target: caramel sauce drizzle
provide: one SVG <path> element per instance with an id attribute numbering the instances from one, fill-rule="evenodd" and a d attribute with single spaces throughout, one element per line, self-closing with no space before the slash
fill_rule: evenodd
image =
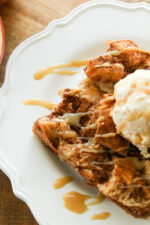
<path id="1" fill-rule="evenodd" d="M 24 105 L 34 105 L 41 106 L 50 110 L 52 110 L 54 106 L 54 104 L 49 102 L 37 99 L 28 99 L 30 100 L 26 100 L 22 103 L 24 103 Z"/>
<path id="2" fill-rule="evenodd" d="M 73 178 L 69 176 L 65 176 L 65 177 L 60 178 L 55 181 L 53 185 L 54 189 L 58 189 L 63 187 L 67 184 L 71 182 L 72 182 Z"/>
<path id="3" fill-rule="evenodd" d="M 110 215 L 110 213 L 108 212 L 103 212 L 99 214 L 94 214 L 91 218 L 91 220 L 102 220 L 107 219 Z"/>
<path id="4" fill-rule="evenodd" d="M 62 96 L 64 91 L 64 89 L 59 89 L 57 93 L 58 93 L 58 95 Z"/>
<path id="5" fill-rule="evenodd" d="M 98 195 L 96 196 L 98 197 L 94 197 L 95 201 L 88 203 L 86 204 L 89 206 L 98 204 L 102 202 L 104 202 L 102 201 L 106 198 L 105 197 L 100 191 Z"/>
<path id="6" fill-rule="evenodd" d="M 89 60 L 73 60 L 68 63 L 64 64 L 60 64 L 53 66 L 43 69 L 39 70 L 34 74 L 34 78 L 35 80 L 39 80 L 45 77 L 46 75 L 51 74 L 69 75 L 73 75 L 78 72 L 67 70 L 59 70 L 57 69 L 72 67 L 79 67 L 87 65 L 87 64 Z"/>
<path id="7" fill-rule="evenodd" d="M 54 74 L 65 75 L 73 75 L 77 73 L 78 72 L 67 70 L 57 70 L 59 71 L 55 71 L 51 72 Z"/>
<path id="8" fill-rule="evenodd" d="M 64 202 L 64 206 L 69 210 L 78 214 L 81 214 L 87 211 L 88 207 L 89 206 L 101 203 L 104 199 L 104 197 L 101 192 L 100 194 L 99 192 L 98 196 L 94 197 L 82 194 L 78 192 L 74 191 L 73 191 L 66 193 L 63 198 Z M 85 203 L 86 200 L 89 199 L 93 199 L 93 198 L 96 200 L 94 201 L 89 203 Z"/>

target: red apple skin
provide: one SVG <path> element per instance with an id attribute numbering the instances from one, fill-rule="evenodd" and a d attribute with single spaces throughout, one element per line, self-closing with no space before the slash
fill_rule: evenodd
<path id="1" fill-rule="evenodd" d="M 0 18 L 0 27 L 2 38 L 2 47 L 0 53 L 0 64 L 1 64 L 4 52 L 5 46 L 5 40 L 4 29 L 1 17 Z"/>

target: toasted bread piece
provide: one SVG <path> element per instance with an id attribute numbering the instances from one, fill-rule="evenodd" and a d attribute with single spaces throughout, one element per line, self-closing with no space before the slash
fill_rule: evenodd
<path id="1" fill-rule="evenodd" d="M 61 160 L 69 163 L 77 172 L 83 176 L 86 182 L 94 186 L 106 196 L 108 197 L 129 213 L 136 217 L 145 217 L 150 215 L 150 186 L 147 180 L 144 176 L 145 174 L 149 174 L 148 165 L 146 168 L 145 159 L 137 153 L 138 149 L 131 147 L 130 143 L 117 134 L 112 120 L 109 115 L 110 108 L 113 106 L 114 100 L 113 96 L 100 93 L 99 102 L 92 103 L 89 98 L 82 97 L 82 91 L 77 89 L 77 91 L 68 89 L 64 93 L 62 102 L 59 104 L 49 116 L 38 119 L 33 126 L 33 132 L 48 146 L 58 155 Z M 137 165 L 139 161 L 140 166 Z"/>
<path id="2" fill-rule="evenodd" d="M 138 46 L 131 40 L 122 40 L 112 41 L 109 40 L 105 42 L 109 45 L 109 47 L 107 51 L 108 51 L 121 50 L 119 51 L 129 48 L 137 48 Z"/>
<path id="3" fill-rule="evenodd" d="M 85 72 L 87 76 L 93 80 L 98 81 L 100 81 L 104 83 L 110 83 L 114 84 L 124 77 L 138 69 L 149 69 L 150 59 L 150 54 L 144 50 L 139 48 L 135 43 L 129 40 L 122 40 L 120 41 L 109 41 L 105 42 L 109 45 L 109 47 L 106 54 L 95 59 L 89 61 L 87 67 L 85 68 Z"/>

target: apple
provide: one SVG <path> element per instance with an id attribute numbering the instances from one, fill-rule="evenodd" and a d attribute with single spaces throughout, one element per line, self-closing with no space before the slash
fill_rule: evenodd
<path id="1" fill-rule="evenodd" d="M 0 65 L 3 57 L 5 45 L 5 40 L 4 31 L 4 27 L 3 26 L 1 16 L 0 19 Z"/>

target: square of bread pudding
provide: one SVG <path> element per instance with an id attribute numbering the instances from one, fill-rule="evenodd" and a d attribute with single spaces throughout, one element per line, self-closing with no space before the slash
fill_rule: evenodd
<path id="1" fill-rule="evenodd" d="M 106 41 L 109 46 L 106 54 L 95 59 L 89 60 L 84 70 L 87 78 L 81 82 L 77 89 L 65 89 L 63 93 L 62 100 L 52 111 L 50 115 L 39 118 L 35 123 L 33 127 L 33 131 L 50 149 L 56 153 L 61 160 L 69 163 L 80 175 L 84 177 L 85 181 L 95 187 L 111 200 L 116 203 L 126 211 L 136 217 L 146 217 L 150 215 L 150 70 L 150 53 L 138 47 L 135 43 L 130 40 L 122 40 L 118 41 Z"/>

